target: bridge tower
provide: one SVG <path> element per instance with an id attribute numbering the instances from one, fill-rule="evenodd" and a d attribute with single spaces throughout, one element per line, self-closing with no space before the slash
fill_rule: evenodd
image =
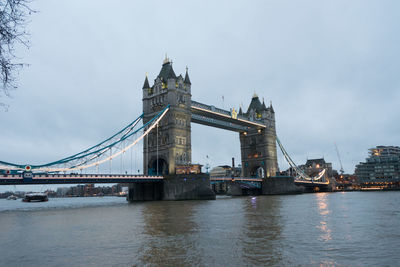
<path id="1" fill-rule="evenodd" d="M 257 177 L 264 178 L 272 176 L 275 176 L 278 170 L 276 140 L 275 117 L 275 113 L 271 103 L 269 107 L 266 107 L 265 102 L 261 103 L 258 96 L 255 93 L 245 114 L 240 107 L 239 115 L 245 116 L 250 120 L 266 125 L 267 127 L 263 129 L 258 129 L 254 128 L 248 131 L 240 133 L 241 154 L 242 162 L 242 177 Z"/>
<path id="2" fill-rule="evenodd" d="M 161 70 L 159 74 L 154 81 L 154 85 L 150 86 L 147 75 L 143 87 L 143 123 L 147 122 L 168 105 L 170 105 L 170 110 L 155 129 L 144 139 L 143 152 L 143 166 L 144 174 L 175 174 L 175 166 L 180 165 L 191 164 L 191 83 L 189 77 L 187 67 L 185 77 L 181 75 L 176 76 L 172 66 L 172 62 L 166 57 L 163 62 Z"/>

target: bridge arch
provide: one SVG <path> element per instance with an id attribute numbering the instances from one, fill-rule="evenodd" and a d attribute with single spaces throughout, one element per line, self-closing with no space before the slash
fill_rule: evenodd
<path id="1" fill-rule="evenodd" d="M 264 167 L 263 167 L 259 165 L 257 165 L 252 168 L 250 172 L 250 176 L 256 178 L 265 178 L 265 171 Z"/>
<path id="2" fill-rule="evenodd" d="M 152 157 L 152 158 L 149 162 L 148 169 L 149 171 L 149 175 L 165 175 L 169 174 L 168 166 L 168 161 L 163 157 Z"/>

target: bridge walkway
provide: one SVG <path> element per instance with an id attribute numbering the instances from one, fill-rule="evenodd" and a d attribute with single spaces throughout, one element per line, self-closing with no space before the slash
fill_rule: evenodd
<path id="1" fill-rule="evenodd" d="M 229 111 L 218 108 L 214 106 L 201 103 L 192 100 L 191 103 L 192 122 L 205 125 L 223 129 L 233 131 L 239 132 L 243 132 L 247 131 L 251 128 L 260 128 L 258 129 L 266 128 L 266 126 L 256 121 L 249 120 L 249 119 L 236 113 L 234 110 Z"/>
<path id="2" fill-rule="evenodd" d="M 15 185 L 38 184 L 80 184 L 103 183 L 131 183 L 154 182 L 159 182 L 165 179 L 161 176 L 149 176 L 141 175 L 119 174 L 73 174 L 75 173 L 67 174 L 44 174 L 25 173 L 21 174 L 4 174 L 0 175 L 0 185 Z"/>

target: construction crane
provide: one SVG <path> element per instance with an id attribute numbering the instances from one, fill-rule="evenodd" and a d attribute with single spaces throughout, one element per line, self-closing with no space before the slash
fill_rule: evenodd
<path id="1" fill-rule="evenodd" d="M 335 147 L 339 161 L 341 169 L 340 170 L 340 171 L 341 176 L 344 172 L 343 166 L 342 163 L 339 152 L 336 142 L 334 142 Z"/>

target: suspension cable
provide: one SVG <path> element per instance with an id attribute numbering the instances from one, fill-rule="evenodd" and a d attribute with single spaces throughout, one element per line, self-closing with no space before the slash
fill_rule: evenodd
<path id="1" fill-rule="evenodd" d="M 157 116 L 150 121 L 155 122 L 150 126 L 147 129 L 143 134 L 122 150 L 118 151 L 111 155 L 107 158 L 100 160 L 98 163 L 101 164 L 118 156 L 128 149 L 129 149 L 135 145 L 141 140 L 145 137 L 148 136 L 149 132 L 154 129 L 159 122 L 165 115 L 169 109 L 168 105 L 158 117 L 157 120 L 153 121 Z M 74 170 L 80 168 L 81 168 L 85 169 L 95 165 L 96 163 L 89 163 L 91 164 L 70 167 L 71 168 L 67 168 L 67 170 Z M 61 168 L 57 169 L 43 168 L 42 170 L 49 172 L 55 172 L 62 171 L 65 169 Z"/>
<path id="2" fill-rule="evenodd" d="M 306 174 L 301 168 L 299 168 L 291 158 L 283 146 L 278 137 L 276 137 L 276 140 L 286 160 L 294 171 L 303 179 L 306 180 L 313 181 L 321 179 L 324 175 L 326 171 L 324 168 L 316 177 L 311 177 Z"/>
<path id="3" fill-rule="evenodd" d="M 39 171 L 54 172 L 76 170 L 81 170 L 91 167 L 100 165 L 106 161 L 110 160 L 110 171 L 111 173 L 112 164 L 111 160 L 122 153 L 129 149 L 144 137 L 154 128 L 169 109 L 169 104 L 154 117 L 141 127 L 135 131 L 133 130 L 139 121 L 143 119 L 143 114 L 138 117 L 137 119 L 109 138 L 94 146 L 81 152 L 54 162 L 40 165 L 31 165 L 31 168 Z M 0 165 L 2 168 L 5 164 L 5 169 L 20 170 L 24 170 L 26 165 L 10 163 L 8 162 L 0 161 Z M 128 139 L 143 129 L 144 132 L 141 136 L 137 138 L 129 145 L 125 148 L 125 143 Z M 123 149 L 112 155 L 112 147 L 118 148 L 117 145 L 124 145 L 119 149 Z M 81 159 L 84 160 L 69 167 L 65 166 L 66 163 L 72 163 Z M 110 156 L 102 160 L 98 159 L 106 154 L 109 150 Z M 50 168 L 50 166 L 58 165 L 63 164 L 64 166 L 60 168 Z M 111 140 L 121 134 L 123 134 L 115 141 Z M 106 145 L 107 142 L 111 142 L 110 144 Z M 89 163 L 95 160 L 95 163 Z"/>

